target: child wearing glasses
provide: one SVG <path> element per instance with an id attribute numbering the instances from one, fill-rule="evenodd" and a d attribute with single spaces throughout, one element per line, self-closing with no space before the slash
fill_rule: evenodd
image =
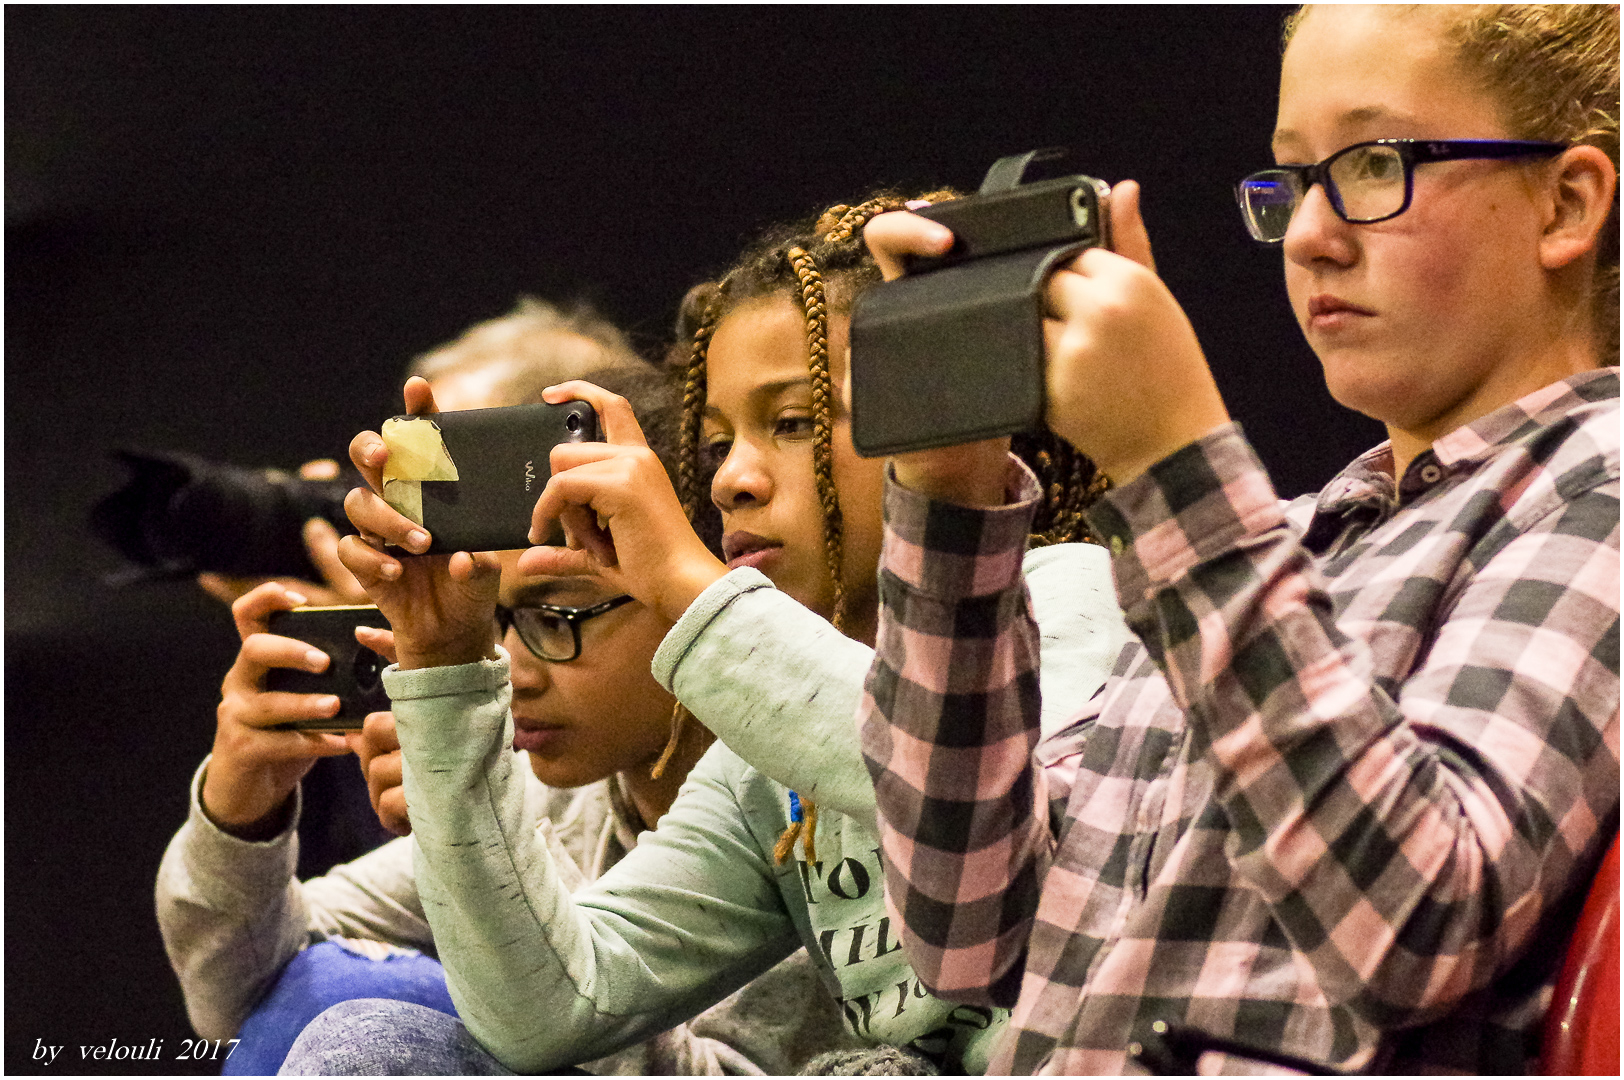
<path id="1" fill-rule="evenodd" d="M 1015 1009 L 990 1070 L 1084 1075 L 1147 1067 L 1193 1073 L 1203 1040 L 1231 1041 L 1204 1069 L 1254 1070 L 1261 1062 L 1365 1071 L 1515 1073 L 1527 1069 L 1573 914 L 1618 823 L 1618 9 L 1614 6 L 1312 7 L 1289 21 L 1273 147 L 1279 165 L 1243 180 L 1237 193 L 1252 236 L 1282 246 L 1289 301 L 1338 401 L 1384 422 L 1390 439 L 1352 463 L 1317 496 L 1283 505 L 1218 394 L 1190 325 L 1154 272 L 1133 183 L 1119 184 L 1111 199 L 1119 253 L 1087 251 L 1047 287 L 1048 421 L 1116 481 L 1086 517 L 1111 552 L 1118 599 L 1137 638 L 1070 727 L 1041 742 L 1030 680 L 1037 654 L 1018 564 L 1035 485 L 996 442 L 896 458 L 889 483 L 880 629 L 862 740 L 876 788 L 890 900 L 916 972 L 943 997 Z M 951 241 L 941 225 L 891 214 L 870 224 L 866 238 L 890 274 L 903 253 L 937 254 Z"/>
<path id="2" fill-rule="evenodd" d="M 263 692 L 263 674 L 271 665 L 318 669 L 326 663 L 302 643 L 266 633 L 266 618 L 305 599 L 285 583 L 269 582 L 248 591 L 232 608 L 244 645 L 225 684 L 214 754 L 197 771 L 189 819 L 167 849 L 158 877 L 158 918 L 196 1030 L 207 1038 L 242 1039 L 224 1066 L 238 1075 L 275 1072 L 304 1024 L 339 999 L 384 997 L 453 1012 L 416 882 L 410 837 L 404 836 L 319 878 L 296 880 L 299 778 L 321 755 L 358 752 L 380 817 L 398 833 L 412 831 L 401 786 L 401 759 L 390 713 L 369 716 L 365 736 L 309 735 L 265 730 L 277 722 L 330 715 L 335 699 Z M 669 740 L 674 699 L 649 675 L 650 660 L 669 626 L 651 610 L 591 577 L 528 577 L 515 569 L 516 552 L 502 554 L 497 625 L 484 632 L 509 650 L 514 728 L 507 765 L 538 810 L 537 842 L 550 852 L 566 887 L 579 888 L 613 867 L 668 810 L 689 770 L 712 740 L 703 728 L 688 724 L 674 744 Z M 805 953 L 798 953 L 711 1010 L 589 1066 L 592 1072 L 665 1075 L 795 1071 L 812 1054 L 854 1046 Z M 679 401 L 668 378 L 647 369 L 594 375 L 629 396 L 665 460 L 674 460 Z M 388 632 L 368 632 L 367 644 L 386 652 L 393 648 Z M 467 408 L 490 403 L 464 394 L 456 399 Z"/>

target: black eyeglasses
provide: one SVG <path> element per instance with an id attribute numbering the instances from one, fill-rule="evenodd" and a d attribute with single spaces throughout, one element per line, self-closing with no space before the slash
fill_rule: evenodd
<path id="1" fill-rule="evenodd" d="M 576 659 L 581 653 L 581 625 L 587 621 L 632 601 L 632 595 L 622 595 L 585 608 L 545 604 L 513 608 L 497 604 L 494 617 L 503 636 L 510 627 L 516 629 L 520 639 L 537 658 L 551 662 L 566 662 Z"/>
<path id="2" fill-rule="evenodd" d="M 1345 221 L 1362 225 L 1394 218 L 1409 208 L 1413 190 L 1413 170 L 1417 164 L 1464 159 L 1497 159 L 1554 155 L 1567 149 L 1567 144 L 1506 140 L 1432 140 L 1392 139 L 1352 144 L 1314 165 L 1285 165 L 1256 172 L 1236 184 L 1236 196 L 1251 237 L 1269 245 L 1283 240 L 1297 208 L 1315 183 L 1321 184 L 1334 211 Z"/>

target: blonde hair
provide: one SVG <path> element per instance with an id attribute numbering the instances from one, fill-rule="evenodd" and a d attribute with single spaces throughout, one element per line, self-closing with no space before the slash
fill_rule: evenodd
<path id="1" fill-rule="evenodd" d="M 1512 138 L 1595 146 L 1607 153 L 1617 173 L 1619 162 L 1619 8 L 1612 4 L 1466 5 L 1450 10 L 1453 16 L 1446 30 L 1464 66 L 1499 103 L 1506 128 Z M 1619 235 L 1616 199 L 1599 236 L 1591 299 L 1594 337 L 1602 363 L 1615 362 L 1619 349 Z M 1288 45 L 1310 6 L 1305 4 L 1288 16 L 1283 29 L 1283 43 Z"/>
<path id="2" fill-rule="evenodd" d="M 407 373 L 433 380 L 472 371 L 490 372 L 497 387 L 497 405 L 508 405 L 539 401 L 544 387 L 604 369 L 641 368 L 650 366 L 638 356 L 622 332 L 582 302 L 567 310 L 543 300 L 523 295 L 509 314 L 475 324 L 454 340 L 414 359 Z"/>

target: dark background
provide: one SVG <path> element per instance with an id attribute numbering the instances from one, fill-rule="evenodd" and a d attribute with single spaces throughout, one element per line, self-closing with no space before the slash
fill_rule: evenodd
<path id="1" fill-rule="evenodd" d="M 684 288 L 722 269 L 756 229 L 883 186 L 973 188 L 994 157 L 1046 144 L 1074 147 L 1076 168 L 1109 180 L 1139 178 L 1162 273 L 1191 316 L 1225 395 L 1286 495 L 1313 490 L 1381 432 L 1332 404 L 1284 301 L 1278 255 L 1247 242 L 1232 201 L 1232 182 L 1267 162 L 1283 7 L 267 8 L 9 7 L 5 11 L 6 80 L 6 1072 L 34 1072 L 37 1043 L 67 1046 L 51 1071 L 90 1071 L 77 1046 L 165 1039 L 164 1057 L 147 1071 L 170 1072 L 188 1027 L 152 916 L 152 880 L 164 843 L 184 818 L 186 783 L 211 741 L 219 682 L 236 649 L 228 612 L 185 581 L 109 589 L 99 579 L 120 565 L 82 526 L 90 504 L 123 481 L 104 451 L 115 443 L 187 451 L 243 465 L 288 465 L 343 449 L 351 435 L 397 410 L 400 372 L 408 358 L 509 307 L 520 292 L 591 300 L 652 350 L 663 342 Z"/>

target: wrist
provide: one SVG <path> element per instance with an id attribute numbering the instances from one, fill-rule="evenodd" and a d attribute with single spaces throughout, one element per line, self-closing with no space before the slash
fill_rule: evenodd
<path id="1" fill-rule="evenodd" d="M 456 666 L 498 659 L 494 643 L 482 647 L 470 644 L 461 644 L 418 650 L 401 645 L 397 640 L 398 667 L 402 670 Z"/>
<path id="2" fill-rule="evenodd" d="M 914 465 L 898 460 L 893 463 L 893 478 L 903 487 L 934 502 L 950 503 L 968 508 L 985 508 L 1001 506 L 1007 502 L 1006 468 L 1001 460 L 996 470 L 980 470 L 976 474 L 948 472 Z"/>
<path id="3" fill-rule="evenodd" d="M 894 456 L 890 462 L 893 478 L 902 486 L 933 501 L 950 503 L 972 508 L 999 507 L 1007 503 L 1009 438 L 1000 438 L 970 444 Z"/>
<path id="4" fill-rule="evenodd" d="M 1211 435 L 1230 422 L 1229 415 L 1221 410 L 1185 426 L 1181 432 L 1158 441 L 1156 445 L 1135 447 L 1106 461 L 1094 458 L 1097 468 L 1110 478 L 1114 486 L 1124 486 L 1150 470 L 1156 464 Z"/>
<path id="5" fill-rule="evenodd" d="M 695 559 L 692 563 L 670 578 L 670 584 L 661 594 L 656 608 L 661 617 L 674 624 L 681 618 L 703 592 L 728 573 L 728 567 L 707 552 L 703 560 Z"/>
<path id="6" fill-rule="evenodd" d="M 275 838 L 289 827 L 293 805 L 293 787 L 283 789 L 269 778 L 261 776 L 236 777 L 230 767 L 218 768 L 216 762 L 211 762 L 199 792 L 199 804 L 204 817 L 222 832 L 241 840 L 260 842 Z"/>

